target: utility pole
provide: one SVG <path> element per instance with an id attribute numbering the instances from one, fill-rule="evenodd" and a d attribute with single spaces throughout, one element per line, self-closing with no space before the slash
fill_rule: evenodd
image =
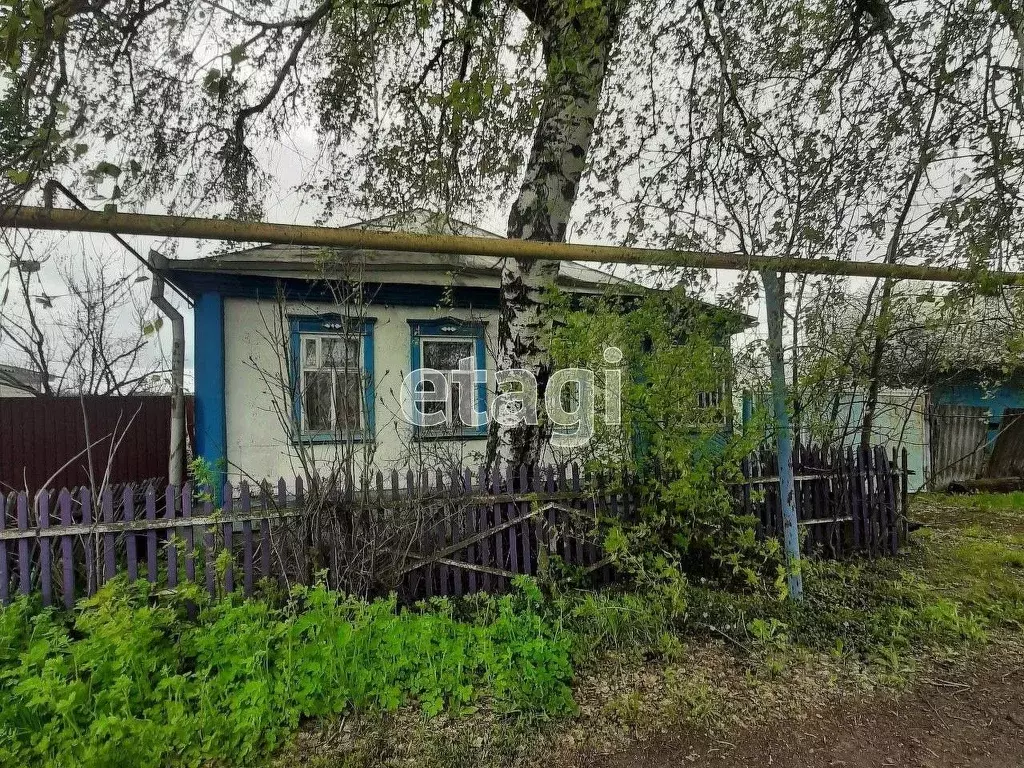
<path id="1" fill-rule="evenodd" d="M 783 316 L 785 292 L 785 273 L 761 272 L 766 306 L 771 386 L 776 433 L 776 447 L 778 464 L 788 592 L 791 599 L 798 602 L 802 600 L 803 590 L 798 521 L 795 505 L 795 490 L 792 430 L 789 415 L 789 400 L 785 369 L 783 343 Z"/>

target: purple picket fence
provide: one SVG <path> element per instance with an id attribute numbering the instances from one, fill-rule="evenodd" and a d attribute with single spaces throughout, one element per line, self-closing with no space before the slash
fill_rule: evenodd
<path id="1" fill-rule="evenodd" d="M 186 485 L 181 488 L 126 485 L 104 489 L 95 499 L 88 488 L 38 493 L 33 501 L 24 493 L 0 496 L 0 602 L 7 604 L 16 594 L 40 593 L 43 603 L 69 606 L 119 575 L 173 588 L 188 582 L 200 584 L 214 597 L 240 592 L 249 597 L 264 579 L 284 586 L 313 579 L 314 564 L 309 562 L 309 545 L 296 530 L 318 500 L 328 499 L 334 519 L 347 521 L 344 533 L 351 545 L 380 535 L 379 520 L 405 520 L 405 537 L 379 549 L 394 561 L 395 588 L 403 600 L 507 590 L 518 574 L 541 575 L 557 560 L 597 586 L 613 580 L 615 572 L 598 539 L 599 519 L 631 519 L 644 503 L 629 476 L 591 475 L 574 464 L 530 471 L 525 466 L 487 476 L 483 469 L 384 476 L 380 472 L 361 490 L 307 488 L 300 477 L 291 482 L 224 484 L 218 508 L 212 494 Z M 906 538 L 906 460 L 901 466 L 880 450 L 839 455 L 806 448 L 798 456 L 797 504 L 807 552 L 834 558 L 861 551 L 874 556 L 895 553 Z M 781 532 L 777 469 L 773 456 L 764 453 L 744 462 L 747 481 L 735 488 L 737 511 L 756 517 L 760 534 L 774 537 Z"/>

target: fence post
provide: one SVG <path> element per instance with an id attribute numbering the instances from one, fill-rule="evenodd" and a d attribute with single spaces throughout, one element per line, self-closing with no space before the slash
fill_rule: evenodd
<path id="1" fill-rule="evenodd" d="M 38 542 L 40 550 L 40 578 L 43 606 L 52 606 L 52 583 L 51 540 L 48 534 L 48 530 L 50 526 L 50 496 L 48 491 L 44 489 L 36 495 L 37 522 L 39 530 Z"/>
<path id="2" fill-rule="evenodd" d="M 504 546 L 504 532 L 499 532 L 494 537 L 494 558 L 496 567 L 506 570 Z M 501 475 L 499 467 L 495 466 L 492 471 L 491 484 L 491 493 L 495 498 L 501 493 Z M 491 528 L 497 528 L 501 523 L 501 517 L 502 504 L 495 500 L 491 506 Z M 500 590 L 507 589 L 510 585 L 506 577 L 498 576 L 496 580 L 496 588 Z"/>
<path id="3" fill-rule="evenodd" d="M 283 477 L 279 479 L 277 489 L 277 505 L 278 511 L 282 512 L 288 508 L 288 496 L 287 485 Z M 288 543 L 287 534 L 287 530 L 285 527 L 285 536 L 279 538 L 281 545 L 285 550 L 283 559 L 287 560 L 287 547 Z M 279 583 L 285 584 L 286 580 L 283 572 Z M 296 497 L 296 506 L 301 508 L 300 500 Z M 268 524 L 268 541 L 272 529 Z"/>
<path id="4" fill-rule="evenodd" d="M 903 541 L 906 543 L 909 537 L 909 516 L 908 493 L 909 476 L 908 465 L 908 450 L 904 447 L 901 454 L 901 501 L 902 513 L 901 524 Z"/>
<path id="5" fill-rule="evenodd" d="M 261 503 L 260 508 L 262 515 L 260 522 L 260 569 L 261 577 L 265 579 L 271 579 L 271 537 L 269 515 L 272 497 L 272 489 L 269 481 L 264 481 L 261 488 Z"/>
<path id="6" fill-rule="evenodd" d="M 524 499 L 517 505 L 518 515 L 524 518 L 519 526 L 522 545 L 522 568 L 521 572 L 528 575 L 536 573 L 534 561 L 535 549 L 531 541 L 531 534 L 533 527 L 528 516 L 530 512 L 530 502 Z M 529 471 L 525 465 L 519 465 L 518 470 L 518 492 L 521 497 L 529 494 Z"/>
<path id="7" fill-rule="evenodd" d="M 248 517 L 251 513 L 251 496 L 248 482 L 242 481 L 240 485 L 240 502 L 242 513 L 247 517 L 242 523 L 243 551 L 243 594 L 247 597 L 251 597 L 253 592 L 253 539 L 252 522 Z"/>
<path id="8" fill-rule="evenodd" d="M 203 537 L 204 559 L 204 572 L 206 589 L 211 598 L 216 598 L 216 574 L 214 549 L 215 551 L 215 525 L 209 524 L 204 527 Z M 214 506 L 213 494 L 218 491 L 213 487 L 204 487 L 203 516 L 208 519 L 213 516 Z"/>
<path id="9" fill-rule="evenodd" d="M 859 551 L 862 547 L 864 521 L 863 516 L 863 507 L 861 503 L 862 493 L 862 480 L 860 454 L 859 449 L 855 457 L 852 447 L 848 447 L 846 455 L 847 464 L 849 469 L 850 485 L 850 499 L 851 515 L 853 519 L 853 551 Z"/>
<path id="10" fill-rule="evenodd" d="M 96 559 L 99 553 L 99 536 L 91 533 L 83 537 L 83 544 L 85 556 L 86 588 L 85 592 L 87 596 L 92 596 L 98 587 L 99 581 L 96 564 Z M 82 510 L 81 514 L 83 526 L 92 526 L 93 522 L 92 515 L 92 498 L 90 488 L 83 487 L 79 489 L 79 500 Z"/>
<path id="11" fill-rule="evenodd" d="M 65 607 L 70 609 L 74 606 L 75 600 L 73 549 L 73 538 L 64 534 L 61 538 L 61 553 L 63 584 L 63 594 Z M 65 527 L 72 525 L 71 494 L 65 487 L 60 493 L 58 500 L 60 520 L 61 525 Z"/>
<path id="12" fill-rule="evenodd" d="M 114 579 L 116 569 L 115 534 L 109 531 L 103 534 L 103 554 L 104 558 L 103 577 L 104 583 Z M 101 495 L 101 513 L 104 524 L 114 524 L 114 513 L 113 492 L 111 488 L 105 488 Z"/>
<path id="13" fill-rule="evenodd" d="M 196 583 L 195 558 L 194 548 L 195 544 L 195 529 L 191 522 L 193 507 L 193 492 L 191 483 L 187 482 L 182 486 L 181 495 L 182 518 L 183 524 L 182 533 L 185 544 L 184 550 L 185 570 L 185 578 L 192 583 Z"/>
<path id="14" fill-rule="evenodd" d="M 167 540 L 165 544 L 167 565 L 167 584 L 170 589 L 176 588 L 178 582 L 177 541 L 176 528 L 167 528 Z M 171 521 L 175 520 L 177 509 L 178 486 L 169 483 L 164 494 L 165 511 L 164 518 Z"/>
<path id="15" fill-rule="evenodd" d="M 26 595 L 30 594 L 31 588 L 31 565 L 29 543 L 28 537 L 21 537 L 18 542 L 19 578 L 19 590 L 21 594 Z M 28 500 L 27 493 L 20 492 L 17 499 L 17 524 L 20 531 L 25 532 L 29 530 L 28 509 Z"/>
<path id="16" fill-rule="evenodd" d="M 151 528 L 146 532 L 147 550 L 147 579 L 151 584 L 155 584 L 157 579 L 157 535 L 155 529 Z M 156 519 L 156 490 L 150 483 L 147 488 L 145 494 L 145 514 L 148 522 L 153 523 Z"/>
<path id="17" fill-rule="evenodd" d="M 224 586 L 226 595 L 233 593 L 234 589 L 233 566 L 234 562 L 233 551 L 233 523 L 229 521 L 222 524 L 222 534 L 226 565 L 224 576 Z M 233 488 L 231 482 L 225 482 L 222 487 L 222 512 L 229 517 L 233 513 Z"/>
<path id="18" fill-rule="evenodd" d="M 517 538 L 518 525 L 510 525 L 507 530 L 508 545 L 507 550 L 509 571 L 518 574 L 524 572 L 520 569 L 519 548 Z M 504 490 L 510 496 L 514 494 L 515 480 L 515 468 L 510 461 L 506 467 L 504 483 Z M 504 505 L 504 513 L 507 521 L 512 521 L 517 515 L 517 506 L 514 502 L 510 501 Z"/>
<path id="19" fill-rule="evenodd" d="M 7 543 L 5 539 L 0 539 L 0 604 L 6 605 L 10 602 L 8 560 Z M 9 499 L 14 499 L 13 494 L 5 495 L 0 492 L 0 533 L 6 529 L 7 515 L 10 506 Z"/>
<path id="20" fill-rule="evenodd" d="M 134 532 L 128 529 L 125 534 L 127 555 L 127 574 L 130 582 L 134 582 L 137 578 L 137 544 Z M 131 523 L 134 521 L 134 495 L 132 487 L 130 485 L 123 491 L 123 517 L 126 522 Z"/>
<path id="21" fill-rule="evenodd" d="M 485 533 L 488 529 L 488 506 L 482 503 L 478 503 L 473 505 L 474 533 Z M 479 557 L 479 565 L 487 567 L 492 566 L 490 543 L 490 536 L 484 536 L 480 541 L 477 550 Z M 482 497 L 487 495 L 488 481 L 485 465 L 480 465 L 477 472 L 477 492 Z M 492 576 L 489 572 L 483 571 L 480 577 L 481 587 L 486 592 L 490 592 L 492 588 Z"/>

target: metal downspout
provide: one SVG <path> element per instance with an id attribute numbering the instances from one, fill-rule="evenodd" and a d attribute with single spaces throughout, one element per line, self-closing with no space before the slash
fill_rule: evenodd
<path id="1" fill-rule="evenodd" d="M 161 266 L 160 262 L 167 260 L 156 251 L 151 251 L 149 261 L 152 268 L 153 281 L 151 291 L 151 301 L 171 321 L 172 337 L 171 364 L 171 414 L 170 447 L 168 470 L 168 480 L 171 485 L 181 487 L 184 475 L 185 439 L 184 368 L 184 320 L 182 315 L 164 296 L 164 280 L 160 270 Z"/>

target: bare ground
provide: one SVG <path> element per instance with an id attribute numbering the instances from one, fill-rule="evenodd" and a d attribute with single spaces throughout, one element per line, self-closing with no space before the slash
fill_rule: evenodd
<path id="1" fill-rule="evenodd" d="M 1008 768 L 1024 765 L 1024 659 L 1019 652 L 989 654 L 964 668 L 944 670 L 918 681 L 916 687 L 900 695 L 880 694 L 855 702 L 833 702 L 800 719 L 782 720 L 756 727 L 729 728 L 712 734 L 683 731 L 675 736 L 665 735 L 609 757 L 577 754 L 565 762 L 589 768 L 661 768 L 671 766 L 701 765 L 710 768 L 742 766 L 781 766 L 799 768 L 899 766 L 909 768 Z"/>

